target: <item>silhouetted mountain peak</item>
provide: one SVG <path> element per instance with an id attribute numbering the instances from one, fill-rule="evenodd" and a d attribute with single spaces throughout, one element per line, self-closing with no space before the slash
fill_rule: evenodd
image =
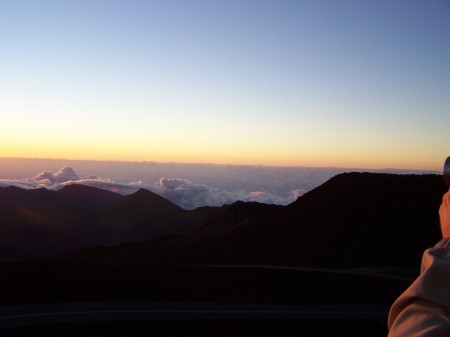
<path id="1" fill-rule="evenodd" d="M 163 198 L 161 197 L 155 193 L 143 188 L 140 188 L 139 190 L 129 196 L 129 198 L 146 198 L 150 199 L 159 198 Z"/>
<path id="2" fill-rule="evenodd" d="M 126 196 L 124 201 L 122 204 L 122 208 L 129 208 L 130 212 L 132 209 L 135 213 L 139 209 L 147 213 L 157 214 L 173 212 L 182 210 L 182 208 L 155 193 L 145 189 L 140 189 L 133 194 Z"/>

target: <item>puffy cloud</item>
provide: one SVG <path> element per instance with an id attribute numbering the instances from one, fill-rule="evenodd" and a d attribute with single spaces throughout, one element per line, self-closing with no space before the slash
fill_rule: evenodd
<path id="1" fill-rule="evenodd" d="M 38 174 L 34 177 L 29 180 L 34 181 L 40 184 L 47 185 L 52 185 L 56 183 L 62 183 L 68 181 L 77 181 L 81 179 L 75 172 L 73 168 L 68 166 L 64 166 L 55 174 L 49 171 L 45 171 Z"/>
<path id="2" fill-rule="evenodd" d="M 178 188 L 182 188 L 189 185 L 193 185 L 192 181 L 186 179 L 170 178 L 171 179 L 164 177 L 160 179 L 159 184 L 162 188 L 169 190 L 173 190 Z"/>
<path id="3" fill-rule="evenodd" d="M 52 184 L 56 181 L 55 176 L 52 172 L 48 171 L 45 171 L 38 174 L 30 180 L 44 182 L 47 184 Z"/>
<path id="4" fill-rule="evenodd" d="M 65 166 L 58 172 L 55 175 L 58 179 L 60 182 L 72 180 L 79 180 L 80 178 L 75 172 L 73 168 L 71 167 Z"/>

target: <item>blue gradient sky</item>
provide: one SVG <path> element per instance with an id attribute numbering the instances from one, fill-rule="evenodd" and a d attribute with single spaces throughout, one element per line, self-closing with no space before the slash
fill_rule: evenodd
<path id="1" fill-rule="evenodd" d="M 0 157 L 44 157 L 79 159 L 229 163 L 241 164 L 327 166 L 381 168 L 440 169 L 446 156 L 450 154 L 450 2 L 442 0 L 415 1 L 99 1 L 0 1 L 0 109 L 2 129 L 0 136 Z"/>

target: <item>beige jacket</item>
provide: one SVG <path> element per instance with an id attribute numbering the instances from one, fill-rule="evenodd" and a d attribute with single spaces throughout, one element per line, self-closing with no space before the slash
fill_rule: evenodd
<path id="1" fill-rule="evenodd" d="M 423 337 L 434 336 L 450 336 L 450 238 L 445 238 L 438 243 L 434 248 L 427 249 L 423 255 L 421 270 L 421 274 L 413 283 L 394 303 L 391 308 L 388 319 L 389 337 L 412 337 L 419 336 Z"/>

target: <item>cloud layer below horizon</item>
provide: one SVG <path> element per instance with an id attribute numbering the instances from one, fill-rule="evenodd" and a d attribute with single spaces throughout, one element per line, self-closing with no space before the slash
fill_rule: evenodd
<path id="1" fill-rule="evenodd" d="M 58 190 L 68 185 L 75 184 L 80 184 L 98 188 L 125 195 L 133 194 L 141 188 L 153 192 L 186 209 L 193 209 L 204 206 L 221 206 L 225 204 L 230 204 L 236 201 L 251 201 L 271 204 L 286 205 L 294 201 L 306 191 L 298 188 L 293 188 L 289 193 L 283 193 L 271 191 L 255 191 L 243 189 L 226 190 L 194 182 L 190 179 L 161 177 L 158 182 L 150 183 L 141 180 L 125 183 L 117 182 L 110 178 L 105 178 L 94 176 L 83 178 L 76 173 L 73 167 L 67 166 L 63 166 L 58 172 L 44 171 L 36 175 L 32 178 L 22 179 L 6 179 L 0 180 L 0 187 L 13 186 L 26 189 L 46 188 L 50 190 Z"/>

